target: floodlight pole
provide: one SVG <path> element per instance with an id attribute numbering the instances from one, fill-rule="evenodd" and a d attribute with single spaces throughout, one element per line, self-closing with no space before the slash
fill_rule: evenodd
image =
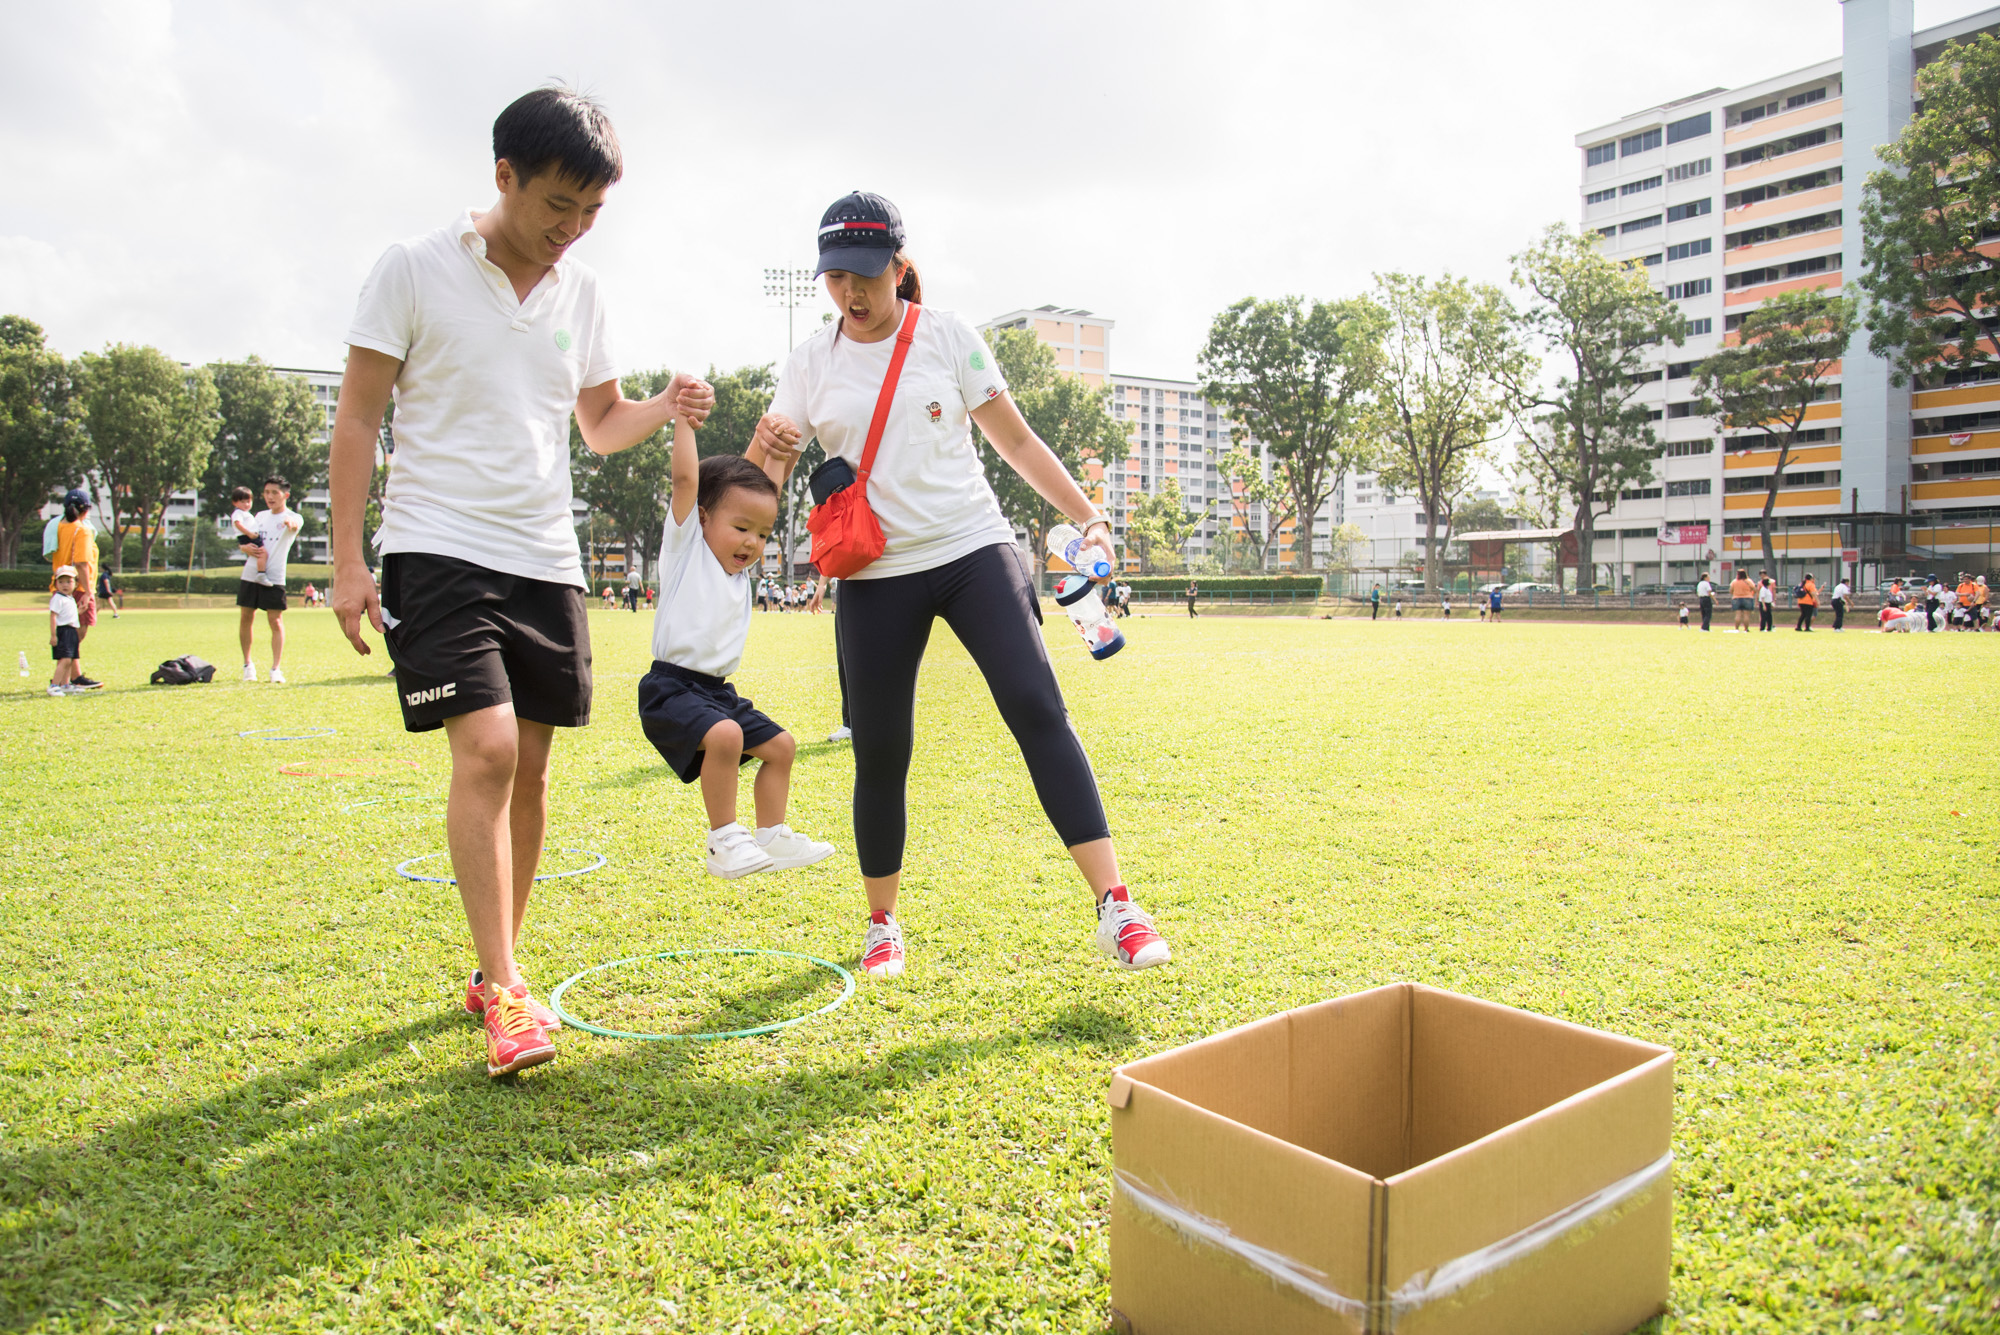
<path id="1" fill-rule="evenodd" d="M 794 319 L 796 310 L 811 303 L 818 290 L 816 279 L 810 268 L 780 268 L 764 269 L 765 294 L 787 310 L 788 353 L 795 343 Z"/>

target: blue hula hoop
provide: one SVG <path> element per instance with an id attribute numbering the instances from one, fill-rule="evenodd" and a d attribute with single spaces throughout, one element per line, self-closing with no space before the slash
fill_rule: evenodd
<path id="1" fill-rule="evenodd" d="M 853 994 L 856 987 L 853 975 L 839 964 L 804 953 L 770 949 L 744 948 L 704 948 L 662 952 L 616 960 L 581 971 L 558 984 L 549 997 L 550 1006 L 565 1024 L 600 1036 L 648 1041 L 714 1041 L 763 1035 L 791 1027 L 811 1018 L 838 1010 Z M 592 975 L 625 964 L 701 955 L 746 955 L 769 956 L 803 961 L 832 972 L 842 980 L 842 992 L 833 1001 L 812 1011 L 789 1019 L 741 1029 L 683 1034 L 653 1034 L 624 1031 L 598 1026 L 578 1018 L 563 1007 L 561 998 L 570 986 Z"/>
<path id="2" fill-rule="evenodd" d="M 607 866 L 608 859 L 602 854 L 591 850 L 564 848 L 556 851 L 596 858 L 594 862 L 586 866 L 570 870 L 539 874 L 534 877 L 536 882 L 580 875 Z M 449 884 L 457 884 L 456 877 L 440 877 L 418 874 L 408 870 L 411 866 L 429 859 L 447 855 L 443 853 L 431 853 L 407 859 L 396 866 L 395 871 L 406 879 L 423 882 Z"/>
<path id="3" fill-rule="evenodd" d="M 336 729 L 329 727 L 316 727 L 297 734 L 280 734 L 276 728 L 255 729 L 242 731 L 236 735 L 240 738 L 250 738 L 269 742 L 316 739 L 336 735 Z"/>
<path id="4" fill-rule="evenodd" d="M 340 808 L 340 812 L 344 814 L 375 805 L 389 803 L 424 802 L 437 802 L 442 800 L 434 796 L 420 795 L 409 795 L 405 796 L 387 796 L 364 800 L 347 804 Z"/>

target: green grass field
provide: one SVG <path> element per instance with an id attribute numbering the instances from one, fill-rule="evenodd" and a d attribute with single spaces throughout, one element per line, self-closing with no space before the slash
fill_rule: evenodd
<path id="1" fill-rule="evenodd" d="M 923 679 L 905 896 L 911 972 L 778 1036 L 701 1046 L 562 1036 L 559 1063 L 506 1083 L 485 1078 L 478 1030 L 456 1010 L 470 950 L 452 888 L 396 878 L 394 862 L 441 849 L 442 734 L 403 734 L 380 657 L 355 659 L 324 612 L 294 613 L 288 687 L 234 681 L 233 612 L 142 612 L 99 626 L 85 648 L 103 694 L 48 700 L 44 620 L 0 614 L 0 654 L 26 648 L 35 671 L 0 701 L 0 1330 L 1102 1330 L 1107 1313 L 1108 1076 L 1114 1065 L 1280 1009 L 1399 979 L 1417 980 L 1671 1045 L 1679 1051 L 1674 1331 L 2000 1329 L 2000 773 L 1991 736 L 2000 638 L 1710 634 L 1659 628 L 1150 618 L 1129 623 L 1127 653 L 1098 665 L 1061 628 L 1053 653 L 1097 765 L 1130 882 L 1175 946 L 1171 966 L 1126 976 L 1093 952 L 1090 908 L 970 663 L 940 626 Z M 594 611 L 598 721 L 558 746 L 551 846 L 605 853 L 604 870 L 544 884 L 522 954 L 539 989 L 613 957 L 685 948 L 765 945 L 853 963 L 863 918 L 846 819 L 850 758 L 843 746 L 804 745 L 792 821 L 843 850 L 810 870 L 725 884 L 703 873 L 699 794 L 668 777 L 635 726 L 633 689 L 648 660 L 649 618 Z M 709 959 L 579 987 L 569 1000 L 607 1021 L 694 1027 L 802 1014 L 834 995 L 825 975 L 781 961 Z M 807 743 L 837 722 L 829 618 L 760 616 L 739 683 Z M 225 665 L 213 686 L 139 686 L 158 659 L 190 651 Z M 325 741 L 239 741 L 241 728 L 334 726 Z M 288 761 L 386 778 L 281 777 Z"/>

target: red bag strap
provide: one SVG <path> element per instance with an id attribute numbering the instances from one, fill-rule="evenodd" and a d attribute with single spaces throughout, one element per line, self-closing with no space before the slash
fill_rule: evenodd
<path id="1" fill-rule="evenodd" d="M 884 431 L 904 362 L 912 342 L 921 307 L 914 302 L 910 302 L 905 316 L 895 337 L 896 343 L 871 421 L 856 482 L 864 485 L 870 474 Z"/>

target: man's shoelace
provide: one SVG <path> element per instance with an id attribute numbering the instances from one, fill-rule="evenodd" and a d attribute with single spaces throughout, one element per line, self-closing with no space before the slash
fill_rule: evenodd
<path id="1" fill-rule="evenodd" d="M 500 989 L 495 997 L 488 1002 L 489 1011 L 497 1009 L 498 1025 L 502 1034 L 511 1037 L 528 1031 L 538 1024 L 525 999 L 516 996 L 508 989 Z"/>

